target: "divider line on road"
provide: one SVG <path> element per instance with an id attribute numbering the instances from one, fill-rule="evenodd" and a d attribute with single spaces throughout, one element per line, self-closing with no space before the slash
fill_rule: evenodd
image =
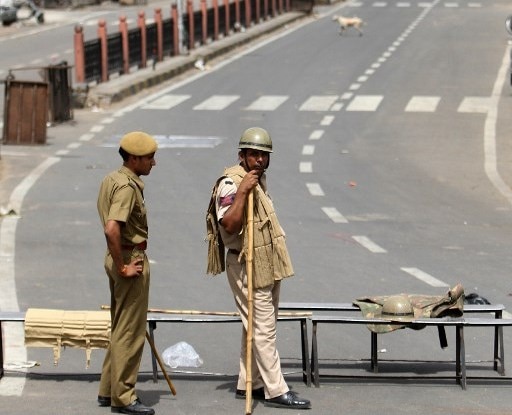
<path id="1" fill-rule="evenodd" d="M 503 58 L 492 92 L 486 118 L 484 130 L 484 167 L 486 174 L 493 185 L 508 201 L 512 206 L 512 190 L 504 181 L 498 171 L 497 164 L 496 139 L 496 129 L 498 113 L 498 107 L 501 94 L 508 69 L 508 65 L 510 57 L 510 46 L 507 46 Z"/>
<path id="2" fill-rule="evenodd" d="M 16 212 L 17 216 L 7 216 L 0 220 L 0 302 L 2 311 L 19 311 L 19 306 L 17 298 L 15 276 L 15 261 L 16 229 L 24 198 L 36 181 L 43 175 L 45 171 L 61 159 L 57 157 L 49 157 L 29 173 L 25 178 L 14 190 L 11 195 L 8 207 Z M 5 323 L 4 328 L 4 334 L 6 342 L 4 346 L 6 360 L 17 362 L 26 362 L 27 354 L 24 344 L 24 329 L 19 323 Z M 3 377 L 0 381 L 0 396 L 21 396 L 25 383 L 25 376 L 21 377 Z"/>
<path id="3" fill-rule="evenodd" d="M 418 279 L 419 280 L 424 282 L 433 287 L 449 287 L 449 284 L 446 283 L 421 270 L 417 268 L 411 267 L 402 267 L 401 270 Z"/>

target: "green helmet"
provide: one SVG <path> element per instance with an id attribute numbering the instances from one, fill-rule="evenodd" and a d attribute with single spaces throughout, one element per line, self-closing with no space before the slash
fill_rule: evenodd
<path id="1" fill-rule="evenodd" d="M 401 321 L 414 319 L 414 310 L 410 301 L 409 298 L 403 295 L 395 295 L 387 298 L 383 303 L 381 313 L 381 317 Z"/>
<path id="2" fill-rule="evenodd" d="M 272 141 L 267 131 L 262 128 L 258 127 L 251 127 L 244 131 L 240 139 L 238 148 L 241 149 L 249 148 L 263 151 L 267 152 L 272 153 Z"/>

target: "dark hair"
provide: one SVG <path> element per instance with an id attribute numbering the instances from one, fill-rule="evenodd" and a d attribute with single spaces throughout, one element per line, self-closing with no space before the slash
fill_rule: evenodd
<path id="1" fill-rule="evenodd" d="M 121 147 L 119 147 L 119 153 L 121 156 L 123 160 L 123 161 L 127 161 L 129 157 L 130 154 L 125 150 Z"/>

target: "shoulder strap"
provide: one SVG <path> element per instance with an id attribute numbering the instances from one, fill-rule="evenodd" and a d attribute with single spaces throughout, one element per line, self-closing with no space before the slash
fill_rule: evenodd
<path id="1" fill-rule="evenodd" d="M 227 176 L 221 176 L 216 182 L 211 192 L 211 196 L 206 215 L 206 224 L 207 234 L 205 239 L 208 243 L 207 274 L 216 275 L 222 273 L 225 269 L 225 248 L 222 239 L 219 234 L 218 223 L 216 211 L 216 198 L 219 182 Z"/>

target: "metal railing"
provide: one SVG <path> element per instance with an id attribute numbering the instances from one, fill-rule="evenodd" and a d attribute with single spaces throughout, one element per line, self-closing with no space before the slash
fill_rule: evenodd
<path id="1" fill-rule="evenodd" d="M 119 32 L 108 35 L 105 20 L 98 21 L 98 38 L 85 41 L 82 26 L 78 24 L 75 28 L 74 44 L 75 48 L 75 74 L 76 82 L 85 84 L 106 82 L 114 74 L 123 75 L 137 69 L 147 67 L 149 61 L 155 64 L 169 57 L 176 56 L 183 52 L 217 40 L 221 37 L 229 36 L 245 27 L 250 27 L 288 11 L 295 10 L 311 12 L 314 0 L 211 0 L 212 4 L 208 8 L 205 0 L 201 0 L 199 11 L 193 9 L 193 0 L 189 0 L 182 16 L 178 15 L 177 4 L 172 4 L 170 17 L 164 19 L 160 8 L 155 9 L 154 22 L 146 25 L 145 13 L 141 10 L 138 14 L 137 27 L 129 29 L 125 16 L 120 17 Z M 181 25 L 182 33 L 178 33 Z"/>

